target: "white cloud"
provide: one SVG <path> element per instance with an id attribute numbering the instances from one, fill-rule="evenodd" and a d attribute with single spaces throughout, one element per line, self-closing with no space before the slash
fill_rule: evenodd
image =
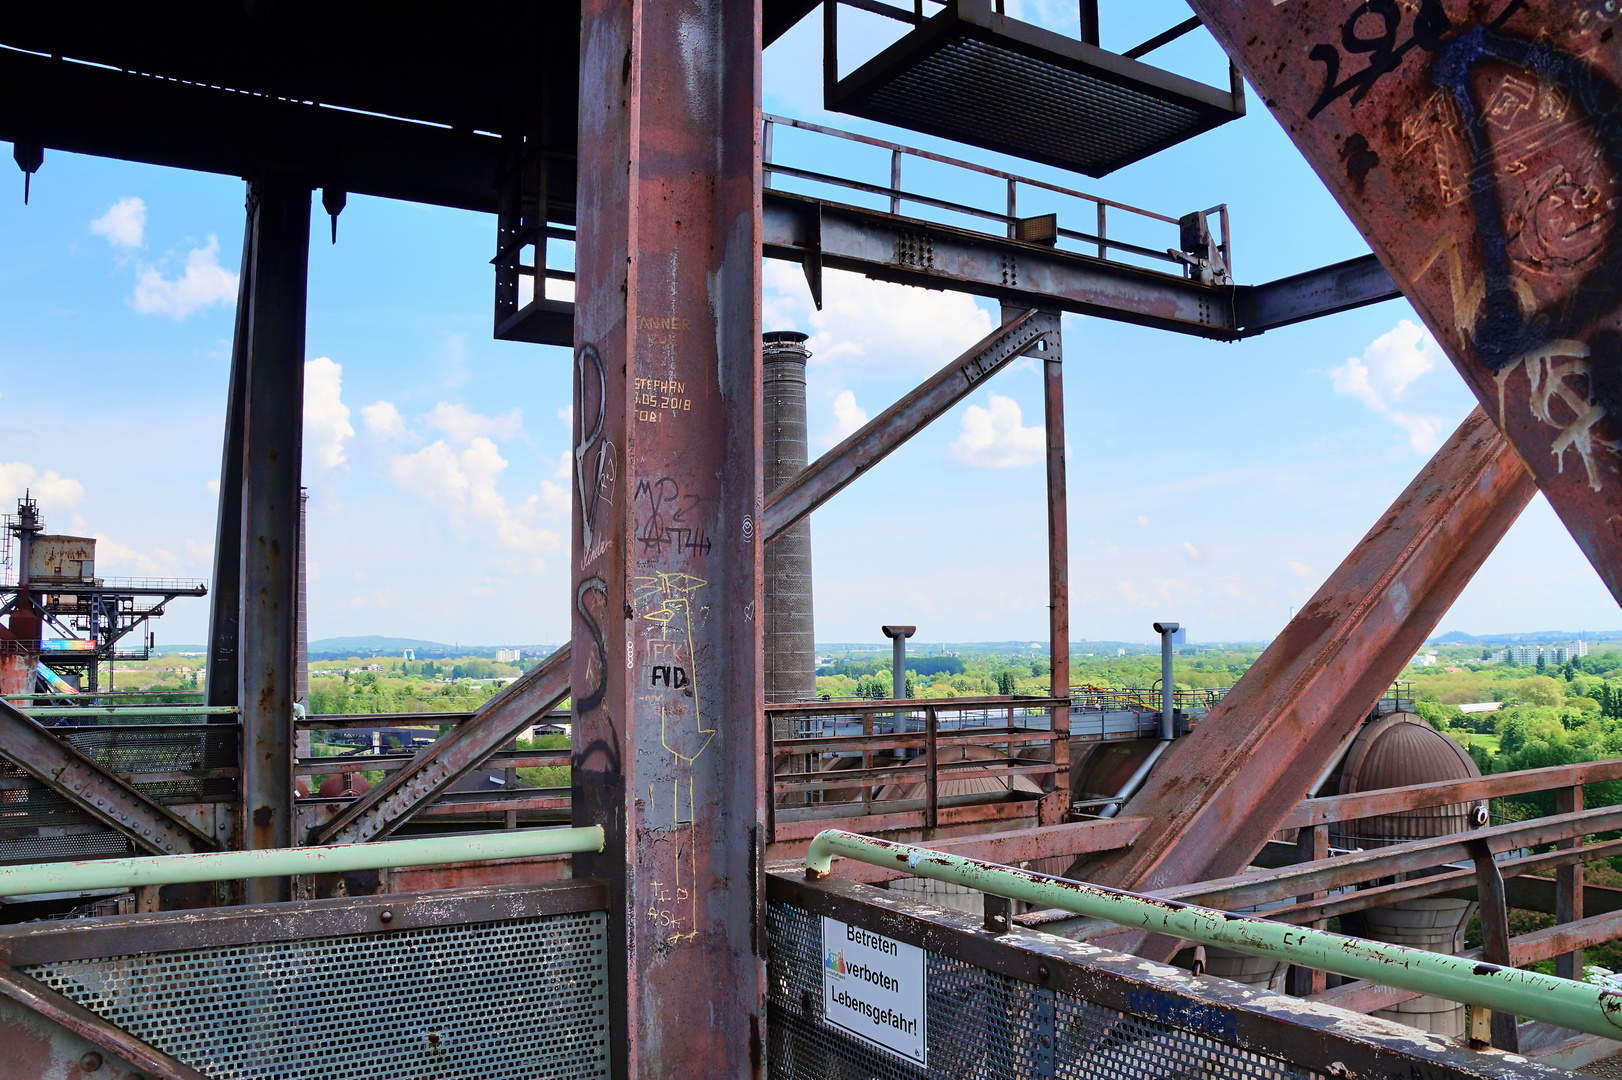
<path id="1" fill-rule="evenodd" d="M 1306 565 L 1298 561 L 1293 560 L 1288 563 L 1289 570 L 1296 576 L 1309 579 L 1315 576 L 1313 570 Z"/>
<path id="2" fill-rule="evenodd" d="M 1329 372 L 1336 392 L 1357 399 L 1373 412 L 1386 418 L 1406 431 L 1413 449 L 1422 452 L 1432 451 L 1440 444 L 1447 422 L 1439 417 L 1422 415 L 1399 408 L 1414 383 L 1445 359 L 1445 355 L 1427 330 L 1405 318 L 1392 330 L 1374 340 L 1365 350 L 1361 358 L 1354 357 Z"/>
<path id="3" fill-rule="evenodd" d="M 172 577 L 178 574 L 179 564 L 173 553 L 161 548 L 153 549 L 151 553 L 141 552 L 114 541 L 105 535 L 97 533 L 95 537 L 98 574 L 104 569 L 132 568 L 137 575 L 152 577 Z"/>
<path id="4" fill-rule="evenodd" d="M 840 367 L 856 375 L 913 376 L 934 372 L 993 329 L 992 316 L 967 294 L 923 289 L 870 280 L 851 273 L 829 270 L 824 275 L 824 307 L 820 312 L 813 309 L 799 269 L 773 260 L 765 266 L 764 320 L 771 327 L 802 325 L 810 331 L 811 365 L 825 368 Z"/>
<path id="5" fill-rule="evenodd" d="M 1184 541 L 1181 545 L 1181 550 L 1184 555 L 1191 563 L 1198 564 L 1204 561 L 1204 554 L 1190 542 Z"/>
<path id="6" fill-rule="evenodd" d="M 183 542 L 189 555 L 198 562 L 211 563 L 213 558 L 214 548 L 213 542 L 201 543 L 188 538 Z"/>
<path id="7" fill-rule="evenodd" d="M 502 548 L 532 554 L 558 545 L 558 537 L 548 530 L 530 525 L 541 498 L 538 494 L 515 506 L 497 491 L 497 481 L 509 463 L 501 457 L 497 445 L 487 437 L 478 436 L 459 453 L 441 439 L 414 453 L 395 455 L 390 462 L 391 474 L 401 489 L 448 508 L 459 521 L 466 517 L 491 528 Z"/>
<path id="8" fill-rule="evenodd" d="M 949 445 L 950 457 L 961 464 L 982 468 L 1004 468 L 1034 465 L 1042 461 L 1045 455 L 1045 434 L 1042 428 L 1022 426 L 1022 413 L 1018 402 L 994 393 L 989 393 L 989 409 L 970 404 L 961 418 L 961 435 Z"/>
<path id="9" fill-rule="evenodd" d="M 841 392 L 835 397 L 832 405 L 834 416 L 834 423 L 824 441 L 825 445 L 832 446 L 840 442 L 866 424 L 869 419 L 868 413 L 858 405 L 853 391 L 847 389 Z"/>
<path id="10" fill-rule="evenodd" d="M 113 204 L 103 216 L 90 222 L 90 230 L 93 234 L 103 236 L 114 246 L 133 249 L 142 246 L 147 212 L 145 201 L 138 197 L 126 197 Z"/>
<path id="11" fill-rule="evenodd" d="M 387 440 L 397 439 L 406 434 L 406 424 L 399 410 L 392 402 L 381 400 L 361 408 L 361 415 L 367 431 L 372 437 Z"/>
<path id="12" fill-rule="evenodd" d="M 470 411 L 463 405 L 440 402 L 423 418 L 428 427 L 444 432 L 455 443 L 463 444 L 472 442 L 476 437 L 509 438 L 519 435 L 523 430 L 522 410 L 516 407 L 502 416 L 492 417 Z"/>
<path id="13" fill-rule="evenodd" d="M 62 476 L 54 470 L 48 470 L 41 474 L 32 466 L 22 462 L 0 463 L 0 513 L 14 513 L 16 500 L 29 493 L 39 505 L 42 513 L 70 510 L 83 502 L 86 496 L 84 487 L 78 480 Z"/>
<path id="14" fill-rule="evenodd" d="M 304 386 L 304 445 L 307 452 L 313 452 L 322 469 L 332 470 L 345 464 L 345 442 L 356 433 L 350 422 L 350 409 L 342 403 L 342 367 L 328 357 L 321 357 L 306 362 Z"/>
<path id="15" fill-rule="evenodd" d="M 220 484 L 218 478 L 211 478 L 205 482 L 205 488 L 210 495 L 217 498 L 220 490 Z"/>
<path id="16" fill-rule="evenodd" d="M 167 279 L 156 266 L 138 264 L 136 285 L 128 303 L 141 314 L 168 314 L 179 322 L 201 308 L 218 303 L 232 301 L 237 297 L 238 275 L 220 266 L 218 261 L 219 245 L 217 238 L 211 235 L 205 247 L 192 249 L 188 255 L 184 273 L 176 279 Z"/>

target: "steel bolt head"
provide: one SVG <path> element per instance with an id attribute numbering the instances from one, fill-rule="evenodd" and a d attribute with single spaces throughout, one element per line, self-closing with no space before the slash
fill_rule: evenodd
<path id="1" fill-rule="evenodd" d="M 385 924 L 392 923 L 394 916 L 392 910 L 384 909 L 380 915 L 380 921 Z"/>
<path id="2" fill-rule="evenodd" d="M 79 1064 L 81 1071 L 86 1072 L 94 1072 L 99 1070 L 104 1062 L 101 1054 L 94 1051 L 86 1052 L 80 1059 Z"/>

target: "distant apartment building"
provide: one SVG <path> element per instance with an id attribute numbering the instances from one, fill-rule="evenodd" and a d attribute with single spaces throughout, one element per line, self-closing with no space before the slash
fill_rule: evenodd
<path id="1" fill-rule="evenodd" d="M 1434 653 L 1424 653 L 1422 654 L 1416 654 L 1412 661 L 1413 666 L 1428 667 L 1435 666 L 1438 661 L 1438 654 Z"/>
<path id="2" fill-rule="evenodd" d="M 521 656 L 521 650 L 517 648 L 497 648 L 495 656 L 496 662 L 510 663 L 518 661 Z"/>
<path id="3" fill-rule="evenodd" d="M 1558 666 L 1576 658 L 1588 656 L 1588 644 L 1583 640 L 1552 645 L 1534 645 L 1512 646 L 1500 651 L 1492 656 L 1493 662 L 1504 662 L 1511 659 L 1518 664 L 1535 666 L 1540 656 L 1546 666 Z"/>

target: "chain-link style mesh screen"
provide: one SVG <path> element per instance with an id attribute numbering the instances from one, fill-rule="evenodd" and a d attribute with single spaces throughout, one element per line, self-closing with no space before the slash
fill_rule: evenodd
<path id="1" fill-rule="evenodd" d="M 578 1080 L 608 1076 L 606 918 L 599 912 L 310 940 L 290 941 L 44 964 L 22 970 L 126 1031 L 218 1080 L 410 1077 L 414 1080 L 469 1080 L 503 1078 Z"/>
<path id="2" fill-rule="evenodd" d="M 927 1069 L 841 1033 L 823 1020 L 823 956 L 821 919 L 791 906 L 774 902 L 769 908 L 769 1022 L 772 1080 L 916 1080 L 926 1077 L 985 1080 L 1050 1077 L 1071 1080 L 1322 1080 L 1310 1070 L 994 973 L 933 952 L 927 952 Z"/>

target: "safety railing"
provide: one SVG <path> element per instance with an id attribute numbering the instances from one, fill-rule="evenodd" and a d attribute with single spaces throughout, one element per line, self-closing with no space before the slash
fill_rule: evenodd
<path id="1" fill-rule="evenodd" d="M 784 116 L 765 114 L 762 118 L 763 185 L 785 190 L 784 181 L 796 181 L 810 193 L 831 189 L 876 198 L 889 213 L 922 216 L 1018 240 L 1063 247 L 1099 258 L 1165 271 L 1166 263 L 1178 268 L 1179 276 L 1201 277 L 1216 273 L 1220 283 L 1231 281 L 1232 253 L 1228 207 L 1224 203 L 1179 219 L 1049 182 L 908 146 Z M 864 180 L 827 171 L 829 144 L 779 147 L 779 128 L 873 148 L 888 153 L 888 180 Z M 1204 235 L 1208 219 L 1216 218 L 1218 236 L 1212 257 L 1203 262 L 1183 249 L 1183 229 L 1189 225 Z M 978 185 L 975 178 L 987 178 L 1002 189 L 995 201 L 965 202 Z M 1042 198 L 1042 205 L 1057 207 L 1052 212 L 1020 217 L 1021 195 Z M 932 183 L 916 168 L 905 177 L 902 170 L 908 161 L 945 167 Z M 1156 247 L 1146 239 L 1153 232 L 1171 243 Z M 944 194 L 931 194 L 924 186 L 931 185 Z M 982 223 L 995 223 L 990 231 Z"/>
<path id="2" fill-rule="evenodd" d="M 1042 796 L 1045 780 L 1054 775 L 1052 712 L 1065 700 L 1043 697 L 982 697 L 978 698 L 878 700 L 773 704 L 765 707 L 774 782 L 771 827 L 780 822 L 915 813 L 922 828 L 938 827 L 942 808 Z"/>
<path id="3" fill-rule="evenodd" d="M 987 919 L 838 879 L 812 881 L 785 872 L 768 875 L 768 1059 L 773 1080 L 808 1080 L 829 1076 L 948 1076 L 1115 1077 L 1240 1076 L 1260 1080 L 1308 1080 L 1325 1076 L 1548 1077 L 1548 1070 L 1521 1059 L 1475 1054 L 1451 1040 L 1376 1019 L 1351 1025 L 1343 1012 L 1160 965 L 1007 924 L 1005 903 L 987 905 Z M 861 1005 L 887 1020 L 861 1030 Z"/>
<path id="4" fill-rule="evenodd" d="M 902 861 L 914 875 L 1045 908 L 1061 910 L 1144 932 L 1172 937 L 1461 1002 L 1510 1016 L 1524 1016 L 1610 1039 L 1622 1039 L 1622 1019 L 1609 999 L 1615 992 L 1596 985 L 1515 969 L 1474 958 L 1434 953 L 1156 897 L 1139 896 L 1082 882 L 830 829 L 813 839 L 805 861 L 807 878 L 816 880 L 829 874 L 834 856 L 887 867 Z"/>

